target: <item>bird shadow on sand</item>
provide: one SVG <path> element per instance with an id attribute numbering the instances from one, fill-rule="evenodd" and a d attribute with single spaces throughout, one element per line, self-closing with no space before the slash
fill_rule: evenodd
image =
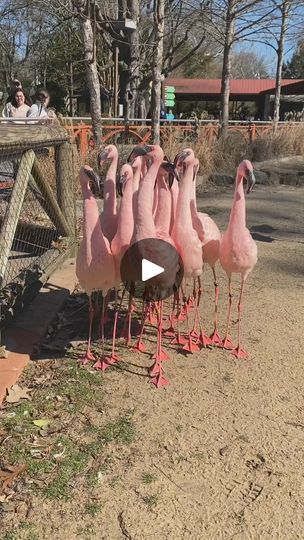
<path id="1" fill-rule="evenodd" d="M 275 230 L 272 226 L 265 224 L 264 224 L 256 226 L 251 226 L 250 231 L 254 240 L 267 243 L 271 243 L 275 241 L 275 238 L 271 237 L 269 233 L 271 233 L 275 231 Z"/>

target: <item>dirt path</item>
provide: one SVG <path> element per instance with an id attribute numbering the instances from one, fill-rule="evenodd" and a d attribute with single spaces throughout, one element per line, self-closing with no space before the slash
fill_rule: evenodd
<path id="1" fill-rule="evenodd" d="M 248 223 L 258 239 L 259 260 L 257 268 L 249 279 L 245 297 L 244 342 L 251 356 L 243 362 L 218 349 L 206 350 L 187 357 L 170 349 L 171 361 L 166 363 L 166 373 L 171 382 L 170 386 L 157 391 L 148 381 L 146 368 L 151 362 L 148 357 L 122 351 L 125 363 L 122 369 L 106 371 L 103 375 L 76 368 L 73 361 L 32 365 L 23 384 L 35 383 L 32 403 L 1 411 L 1 422 L 15 446 L 22 443 L 14 420 L 9 414 L 14 411 L 21 426 L 25 406 L 30 409 L 25 418 L 52 416 L 54 431 L 47 433 L 46 439 L 51 449 L 44 460 L 36 460 L 36 464 L 49 463 L 50 467 L 30 468 L 33 484 L 24 478 L 20 488 L 30 497 L 31 506 L 26 519 L 27 505 L 22 501 L 14 514 L 15 494 L 8 510 L 2 513 L 5 540 L 69 539 L 142 540 L 150 539 L 173 540 L 259 540 L 304 538 L 303 498 L 304 420 L 303 390 L 304 258 L 303 189 L 281 188 L 257 191 L 248 200 Z M 199 205 L 215 216 L 220 226 L 226 223 L 232 192 L 205 196 Z M 212 287 L 210 271 L 205 273 L 204 317 L 211 331 Z M 15 456 L 7 439 L 2 448 L 2 458 L 17 462 L 28 459 L 25 452 Z M 226 279 L 220 273 L 222 330 L 226 314 Z M 39 434 L 29 428 L 24 433 L 25 448 Z M 64 446 L 69 462 L 54 457 Z M 62 483 L 75 459 L 71 475 L 62 488 Z M 74 452 L 83 453 L 84 467 L 79 467 L 80 456 Z"/>

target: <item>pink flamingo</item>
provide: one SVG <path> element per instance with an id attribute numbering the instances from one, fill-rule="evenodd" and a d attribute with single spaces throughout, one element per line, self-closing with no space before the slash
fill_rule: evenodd
<path id="1" fill-rule="evenodd" d="M 91 296 L 94 291 L 102 291 L 103 296 L 115 285 L 115 269 L 113 256 L 111 252 L 109 243 L 102 233 L 99 216 L 99 212 L 96 200 L 92 192 L 91 184 L 99 191 L 100 187 L 100 180 L 91 167 L 87 166 L 81 168 L 79 176 L 83 195 L 83 236 L 77 256 L 76 267 L 76 274 L 82 287 L 89 296 L 89 335 L 87 351 L 82 361 L 84 364 L 91 360 L 96 360 L 91 352 L 91 335 L 94 312 L 92 304 Z M 104 354 L 104 334 L 102 325 L 102 358 L 98 361 L 103 367 L 106 360 Z"/>
<path id="2" fill-rule="evenodd" d="M 199 166 L 199 162 L 197 158 L 195 161 L 195 176 L 193 184 L 193 197 L 191 203 L 191 207 L 192 221 L 193 225 L 196 230 L 201 241 L 203 258 L 204 263 L 206 262 L 211 268 L 213 273 L 215 294 L 214 323 L 214 329 L 210 339 L 204 335 L 205 345 L 212 344 L 222 346 L 223 344 L 218 332 L 218 316 L 217 318 L 218 306 L 219 290 L 215 268 L 216 264 L 219 259 L 219 255 L 221 238 L 221 234 L 217 226 L 210 216 L 205 213 L 197 212 L 196 197 L 196 178 Z"/>
<path id="3" fill-rule="evenodd" d="M 133 234 L 134 229 L 133 206 L 133 172 L 132 167 L 128 164 L 124 164 L 121 170 L 119 185 L 121 195 L 122 195 L 120 207 L 118 213 L 118 222 L 117 231 L 111 243 L 111 250 L 114 257 L 116 277 L 116 288 L 120 285 L 121 281 L 120 268 L 122 259 L 130 244 Z M 115 343 L 118 318 L 124 296 L 124 290 L 121 300 L 119 308 L 116 301 L 116 305 L 113 330 L 112 345 L 112 353 L 111 357 L 114 362 L 118 360 L 118 358 L 115 354 Z M 117 300 L 117 290 L 116 292 L 116 298 Z"/>
<path id="4" fill-rule="evenodd" d="M 118 161 L 118 153 L 117 148 L 113 145 L 108 145 L 98 155 L 98 164 L 100 168 L 104 162 L 109 159 L 111 162 L 106 174 L 104 183 L 103 204 L 103 210 L 100 217 L 102 230 L 106 238 L 111 242 L 117 230 L 117 212 L 116 189 L 116 177 Z"/>
<path id="5" fill-rule="evenodd" d="M 257 246 L 246 226 L 246 210 L 243 181 L 247 179 L 247 193 L 251 192 L 255 183 L 255 179 L 251 162 L 245 159 L 238 167 L 236 176 L 234 197 L 228 227 L 223 236 L 220 247 L 220 263 L 228 277 L 229 287 L 229 306 L 226 332 L 223 347 L 227 349 L 233 349 L 232 354 L 238 358 L 244 358 L 248 355 L 241 347 L 240 329 L 241 325 L 242 301 L 244 286 L 245 281 L 257 262 Z M 237 273 L 241 274 L 241 287 L 238 305 L 238 345 L 234 347 L 228 334 L 230 324 L 232 300 L 232 295 L 231 278 L 233 273 Z"/>
<path id="6" fill-rule="evenodd" d="M 191 208 L 191 201 L 193 194 L 193 186 L 194 168 L 195 158 L 192 149 L 186 149 L 176 156 L 175 161 L 175 166 L 183 168 L 183 173 L 180 181 L 178 198 L 175 219 L 171 235 L 182 258 L 184 267 L 184 276 L 194 278 L 201 276 L 203 266 L 201 241 L 192 223 Z M 188 343 L 184 345 L 184 349 L 193 352 L 199 349 L 197 345 L 193 343 L 190 333 L 187 308 L 186 309 L 188 329 Z"/>
<path id="7" fill-rule="evenodd" d="M 111 250 L 114 256 L 116 272 L 116 282 L 118 286 L 121 283 L 120 268 L 121 261 L 131 242 L 134 230 L 133 201 L 133 171 L 131 165 L 126 164 L 121 168 L 120 181 L 120 186 L 122 193 L 121 204 L 118 213 L 118 218 L 117 231 L 111 243 Z"/>
<path id="8" fill-rule="evenodd" d="M 133 241 L 138 242 L 142 240 L 149 239 L 153 240 L 157 238 L 157 232 L 153 216 L 154 188 L 159 169 L 162 164 L 164 156 L 162 149 L 156 145 L 137 147 L 133 150 L 133 156 L 142 155 L 151 159 L 151 163 L 145 175 L 140 182 L 139 187 L 135 217 L 135 224 Z M 160 242 L 158 243 L 152 243 L 145 248 L 150 252 L 140 254 L 140 258 L 146 258 L 164 266 L 165 271 L 157 277 L 157 286 L 161 296 L 162 291 L 173 287 L 178 272 L 180 268 L 178 255 L 174 256 L 169 253 L 165 243 Z M 167 385 L 169 381 L 163 376 L 163 369 L 162 365 L 163 353 L 161 346 L 162 336 L 163 304 L 162 298 L 160 301 L 158 327 L 156 361 L 151 373 L 153 377 L 151 382 L 158 387 Z"/>

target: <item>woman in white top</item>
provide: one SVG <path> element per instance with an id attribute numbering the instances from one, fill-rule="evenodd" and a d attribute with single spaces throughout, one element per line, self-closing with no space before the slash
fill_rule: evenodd
<path id="1" fill-rule="evenodd" d="M 11 101 L 6 104 L 2 112 L 2 117 L 7 118 L 26 118 L 27 114 L 30 109 L 29 105 L 26 103 L 27 99 L 22 89 L 18 88 L 14 93 L 12 97 Z"/>
<path id="2" fill-rule="evenodd" d="M 41 89 L 36 93 L 35 98 L 35 102 L 30 108 L 27 113 L 27 118 L 39 118 L 44 119 L 49 118 L 48 110 L 47 108 L 50 100 L 50 96 L 48 92 L 44 89 Z"/>

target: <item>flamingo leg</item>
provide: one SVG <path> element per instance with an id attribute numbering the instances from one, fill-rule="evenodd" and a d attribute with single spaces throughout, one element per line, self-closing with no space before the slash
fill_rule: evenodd
<path id="1" fill-rule="evenodd" d="M 231 320 L 231 316 L 232 298 L 232 294 L 231 277 L 229 277 L 229 299 L 228 316 L 227 321 L 226 332 L 223 344 L 223 348 L 228 350 L 233 349 L 235 348 L 229 335 L 230 324 Z"/>
<path id="2" fill-rule="evenodd" d="M 218 308 L 219 290 L 215 268 L 213 266 L 212 270 L 214 279 L 215 301 L 214 308 L 214 330 L 210 337 L 211 341 L 212 344 L 221 347 L 223 347 L 223 342 L 218 332 L 218 327 L 217 329 L 218 321 Z"/>
<path id="3" fill-rule="evenodd" d="M 119 360 L 118 356 L 115 353 L 115 344 L 117 329 L 117 325 L 118 319 L 121 309 L 124 296 L 124 294 L 126 289 L 125 287 L 120 301 L 119 306 L 118 307 L 117 296 L 118 296 L 117 289 L 115 289 L 115 312 L 113 329 L 112 344 L 112 349 L 111 354 L 108 360 L 109 363 L 113 364 L 118 362 Z"/>
<path id="4" fill-rule="evenodd" d="M 85 354 L 80 360 L 80 361 L 82 365 L 86 365 L 89 361 L 93 361 L 96 359 L 91 351 L 91 341 L 92 327 L 95 310 L 93 306 L 92 299 L 92 295 L 90 295 L 89 298 L 89 333 L 88 337 L 87 350 Z"/>
<path id="5" fill-rule="evenodd" d="M 144 332 L 144 328 L 148 315 L 148 306 L 147 302 L 143 299 L 142 308 L 142 318 L 140 332 L 138 339 L 136 343 L 133 348 L 134 351 L 145 352 L 146 348 L 146 347 L 142 340 L 143 332 Z"/>
<path id="6" fill-rule="evenodd" d="M 199 351 L 199 346 L 195 343 L 193 342 L 190 330 L 189 321 L 189 316 L 187 306 L 187 299 L 183 292 L 183 298 L 185 309 L 186 314 L 187 330 L 188 336 L 188 340 L 184 346 L 183 345 L 183 350 L 185 350 L 191 353 Z"/>
<path id="7" fill-rule="evenodd" d="M 104 344 L 105 346 L 104 326 L 105 302 L 105 298 L 103 294 L 102 299 L 102 307 L 101 322 L 100 326 L 101 332 L 101 338 L 102 344 L 101 357 L 96 361 L 94 365 L 93 364 L 94 369 L 104 371 L 111 365 L 111 362 L 109 362 L 109 357 L 105 356 L 105 351 Z"/>
<path id="8" fill-rule="evenodd" d="M 163 360 L 162 356 L 164 352 L 161 347 L 162 335 L 162 329 L 163 307 L 163 300 L 160 301 L 159 318 L 158 325 L 157 344 L 156 361 L 150 373 L 153 377 L 150 382 L 155 385 L 157 388 L 168 385 L 169 383 L 168 379 L 165 378 L 163 374 L 164 372 L 162 365 L 162 360 Z"/>
<path id="9" fill-rule="evenodd" d="M 245 358 L 249 355 L 248 354 L 245 350 L 241 348 L 241 323 L 242 305 L 242 301 L 244 286 L 244 279 L 242 278 L 241 288 L 239 300 L 238 305 L 238 343 L 237 347 L 233 350 L 231 351 L 231 355 L 232 354 L 238 358 Z"/>
<path id="10" fill-rule="evenodd" d="M 207 348 L 210 344 L 211 346 L 211 340 L 206 334 L 200 319 L 199 318 L 200 334 L 199 339 L 204 348 Z M 202 288 L 201 279 L 202 278 L 198 277 L 198 290 L 197 305 L 198 311 L 200 304 L 203 290 Z"/>
<path id="11" fill-rule="evenodd" d="M 180 290 L 178 290 L 176 294 L 176 306 L 177 306 L 176 310 L 176 314 L 177 330 L 176 335 L 170 343 L 173 344 L 183 345 L 186 343 L 186 339 L 181 335 L 180 330 L 180 321 L 181 305 L 180 294 Z"/>

